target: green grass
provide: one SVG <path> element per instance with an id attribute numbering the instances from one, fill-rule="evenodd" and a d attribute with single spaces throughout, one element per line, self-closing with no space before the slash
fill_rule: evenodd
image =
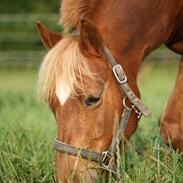
<path id="1" fill-rule="evenodd" d="M 0 183 L 50 183 L 55 182 L 54 168 L 55 164 L 55 152 L 52 146 L 52 142 L 56 134 L 56 126 L 54 118 L 51 112 L 45 104 L 37 99 L 36 92 L 36 85 L 37 71 L 33 70 L 1 70 L 0 71 Z M 158 124 L 159 117 L 164 107 L 173 87 L 177 71 L 177 66 L 172 65 L 166 66 L 154 66 L 153 64 L 143 65 L 139 80 L 140 88 L 143 100 L 153 111 L 153 116 L 149 119 L 141 119 L 138 129 L 130 141 L 131 146 L 123 155 L 120 167 L 121 176 L 124 183 L 146 183 L 150 182 L 165 183 L 183 183 L 183 178 L 182 172 L 183 166 L 183 162 L 180 154 L 166 147 L 163 143 L 159 135 Z"/>

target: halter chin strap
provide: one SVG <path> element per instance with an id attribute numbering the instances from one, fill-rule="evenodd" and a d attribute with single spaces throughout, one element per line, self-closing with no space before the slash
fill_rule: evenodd
<path id="1" fill-rule="evenodd" d="M 128 84 L 128 80 L 126 75 L 121 65 L 116 63 L 116 62 L 109 49 L 105 46 L 104 48 L 104 52 L 106 57 L 110 64 L 111 64 L 114 75 L 118 82 L 121 89 L 121 90 L 125 96 L 124 95 L 123 104 L 124 108 L 119 125 L 119 127 L 116 132 L 112 139 L 111 143 L 107 151 L 105 151 L 101 153 L 95 152 L 85 149 L 76 147 L 62 142 L 57 139 L 54 140 L 55 149 L 60 152 L 63 153 L 70 155 L 79 157 L 96 162 L 97 163 L 103 167 L 103 169 L 111 171 L 115 174 L 115 167 L 116 163 L 115 160 L 115 156 L 117 151 L 117 147 L 124 137 L 124 133 L 131 114 L 132 110 L 137 114 L 138 119 L 140 119 L 142 113 L 145 117 L 150 117 L 151 113 L 148 107 L 145 105 L 143 103 L 134 93 Z M 131 103 L 131 107 L 126 106 L 126 99 L 129 99 Z"/>

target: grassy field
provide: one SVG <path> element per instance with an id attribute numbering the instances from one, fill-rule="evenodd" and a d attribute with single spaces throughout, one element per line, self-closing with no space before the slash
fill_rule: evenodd
<path id="1" fill-rule="evenodd" d="M 0 183 L 50 183 L 55 182 L 54 175 L 54 158 L 55 152 L 52 146 L 52 142 L 56 134 L 56 127 L 53 115 L 46 105 L 39 100 L 36 95 L 36 86 L 37 70 L 11 70 L 1 69 L 0 72 Z M 166 66 L 161 65 L 157 66 L 150 64 L 146 64 L 142 68 L 139 78 L 139 82 L 140 88 L 144 102 L 153 110 L 153 116 L 149 119 L 142 118 L 139 124 L 139 128 L 135 134 L 130 140 L 131 146 L 123 156 L 121 163 L 120 171 L 124 183 L 183 183 L 183 161 L 179 154 L 171 149 L 167 148 L 163 143 L 159 135 L 158 124 L 159 117 L 164 107 L 173 87 L 177 71 L 177 66 L 172 65 Z"/>

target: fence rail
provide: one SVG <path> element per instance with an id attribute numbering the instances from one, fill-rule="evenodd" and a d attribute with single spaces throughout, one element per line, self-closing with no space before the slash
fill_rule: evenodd
<path id="1" fill-rule="evenodd" d="M 57 23 L 59 19 L 59 14 L 0 14 L 0 67 L 38 67 L 45 53 L 45 50 L 42 45 L 35 27 L 35 21 L 40 20 L 44 22 L 52 28 L 60 31 L 61 27 Z M 146 60 L 155 61 L 155 63 L 167 63 L 165 64 L 172 63 L 171 60 L 179 60 L 179 56 L 171 52 L 164 48 L 161 48 L 152 53 Z M 161 62 L 156 61 L 158 60 L 161 60 Z"/>
<path id="2" fill-rule="evenodd" d="M 0 14 L 0 23 L 20 23 L 24 22 L 22 23 L 29 22 L 27 23 L 32 22 L 30 23 L 35 22 L 38 20 L 43 20 L 47 22 L 56 22 L 58 20 L 59 16 L 59 14 Z"/>

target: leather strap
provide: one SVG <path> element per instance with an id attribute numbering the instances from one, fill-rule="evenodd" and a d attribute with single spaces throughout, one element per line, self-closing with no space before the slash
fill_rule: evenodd
<path id="1" fill-rule="evenodd" d="M 126 76 L 124 71 L 121 66 L 122 65 L 117 64 L 113 56 L 107 47 L 105 45 L 104 50 L 104 52 L 113 69 L 113 72 L 120 85 L 121 90 L 122 90 L 130 101 L 145 117 L 149 117 L 151 115 L 151 111 L 149 109 L 134 93 L 130 87 L 127 82 L 127 76 Z"/>
<path id="2" fill-rule="evenodd" d="M 83 157 L 81 158 L 88 159 L 94 161 L 98 163 L 101 163 L 102 158 L 102 154 L 100 153 L 94 152 L 86 149 L 78 148 L 74 146 L 64 143 L 56 139 L 55 138 L 54 145 L 56 150 L 63 153 L 74 156 Z"/>
<path id="3" fill-rule="evenodd" d="M 112 155 L 110 156 L 115 156 L 115 154 L 117 150 L 117 146 L 118 140 L 120 143 L 124 135 L 125 130 L 131 114 L 132 108 L 130 108 L 126 106 L 124 107 L 126 108 L 124 108 L 120 123 L 119 124 L 119 129 L 118 127 L 117 131 L 113 137 L 112 141 L 109 147 L 108 152 Z"/>

